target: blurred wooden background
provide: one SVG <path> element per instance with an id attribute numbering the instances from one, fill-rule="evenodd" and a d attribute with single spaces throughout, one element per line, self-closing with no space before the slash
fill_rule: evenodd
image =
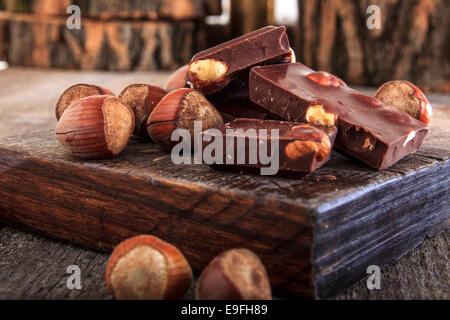
<path id="1" fill-rule="evenodd" d="M 129 1 L 113 0 L 0 0 L 0 46 L 0 60 L 7 60 L 10 64 L 27 66 L 124 71 L 129 70 L 171 70 L 189 61 L 195 52 L 259 28 L 269 24 L 287 24 L 290 38 L 298 60 L 315 69 L 331 71 L 351 84 L 375 86 L 392 79 L 408 79 L 427 90 L 450 92 L 450 19 L 450 1 L 446 0 L 133 0 Z M 67 7 L 72 4 L 79 5 L 82 13 L 82 30 L 70 30 L 66 28 Z M 366 22 L 373 12 L 366 12 L 370 5 L 377 5 L 380 10 L 380 29 L 369 29 Z M 285 19 L 281 12 L 294 19 Z M 208 19 L 214 16 L 219 19 Z"/>
<path id="2" fill-rule="evenodd" d="M 0 0 L 0 27 L 0 58 L 13 65 L 92 70 L 91 69 L 120 71 L 135 70 L 170 70 L 189 61 L 194 52 L 203 48 L 204 44 L 200 45 L 201 37 L 197 37 L 199 26 L 207 15 L 221 15 L 221 0 L 132 0 L 128 1 L 116 0 Z M 81 29 L 69 29 L 65 23 L 70 15 L 66 11 L 70 5 L 78 5 L 81 10 Z"/>

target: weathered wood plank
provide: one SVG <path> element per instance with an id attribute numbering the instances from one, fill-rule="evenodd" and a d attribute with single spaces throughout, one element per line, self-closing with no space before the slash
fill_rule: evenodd
<path id="1" fill-rule="evenodd" d="M 127 85 L 133 82 L 149 82 L 162 85 L 168 75 L 161 73 L 129 73 L 71 72 L 26 70 L 13 68 L 0 72 L 0 116 L 1 114 L 0 136 L 14 135 L 32 131 L 54 128 L 55 123 L 53 111 L 54 103 L 61 92 L 75 81 L 100 84 L 118 93 Z M 448 232 L 444 237 L 440 236 L 426 242 L 421 248 L 385 268 L 382 274 L 382 290 L 368 291 L 363 281 L 339 295 L 340 299 L 365 298 L 395 298 L 433 298 L 448 299 L 448 290 L 443 287 L 449 281 L 445 277 L 448 267 Z M 424 148 L 433 149 L 435 159 L 429 159 L 427 150 L 422 150 L 418 155 L 417 161 L 425 162 L 443 159 L 436 150 L 449 150 L 450 132 L 449 108 L 435 107 L 435 120 L 432 124 L 430 133 L 425 142 Z M 26 249 L 20 248 L 19 242 L 9 241 L 9 235 L 0 240 L 1 253 L 7 244 L 11 246 L 8 264 L 2 264 L 2 272 L 4 266 L 9 268 L 9 262 L 15 259 L 15 253 L 26 256 Z M 32 292 L 45 292 L 40 289 L 32 288 L 32 281 L 27 283 L 30 291 L 22 294 L 17 289 L 17 296 L 24 297 L 42 298 L 42 296 L 28 294 Z M 46 250 L 47 241 L 53 241 L 26 233 L 15 231 L 15 233 L 26 235 L 38 241 L 45 239 L 41 243 L 42 247 L 36 245 L 35 250 Z M 255 177 L 246 177 L 236 178 L 237 185 L 241 184 L 250 189 L 257 183 L 250 183 Z M 35 274 L 32 267 L 21 269 L 13 266 L 24 274 L 19 279 L 25 279 L 27 275 L 35 280 Z M 9 296 L 14 296 L 14 284 L 2 279 L 0 288 L 10 288 Z M 80 293 L 82 298 L 102 298 L 102 294 L 94 297 L 95 289 L 90 296 L 88 292 L 73 293 L 75 299 Z M 66 297 L 66 288 L 63 294 L 59 292 L 48 293 L 47 297 L 62 298 Z M 36 281 L 36 287 L 48 287 L 55 284 L 49 277 L 49 282 L 43 283 Z M 389 172 L 400 177 L 412 175 L 409 171 Z M 448 98 L 438 95 L 436 100 L 433 95 L 430 100 L 446 103 Z M 101 286 L 103 267 L 98 272 L 99 286 Z M 96 252 L 106 260 L 107 255 Z M 310 182 L 317 184 L 313 175 Z M 51 269 L 51 264 L 42 263 Z M 0 295 L 8 299 L 8 294 Z M 91 250 L 82 249 L 92 254 Z M 280 185 L 285 189 L 287 184 Z M 58 289 L 57 285 L 52 291 Z M 364 168 L 359 166 L 357 170 Z M 145 163 L 150 159 L 146 158 Z M 69 245 L 58 243 L 64 246 Z"/>
<path id="2" fill-rule="evenodd" d="M 407 158 L 388 170 L 376 172 L 335 153 L 328 164 L 315 173 L 299 181 L 220 172 L 205 166 L 174 166 L 168 155 L 163 153 L 153 144 L 133 140 L 124 153 L 114 159 L 99 161 L 82 161 L 75 159 L 58 146 L 52 133 L 43 133 L 3 139 L 0 143 L 1 196 L 2 220 L 55 237 L 96 248 L 110 249 L 123 239 L 141 233 L 152 233 L 177 245 L 186 253 L 196 271 L 202 269 L 214 255 L 227 248 L 246 246 L 260 255 L 267 266 L 273 283 L 278 292 L 311 297 L 326 297 L 359 280 L 369 263 L 384 265 L 408 252 L 419 244 L 427 234 L 431 235 L 448 226 L 449 174 L 449 150 L 425 146 L 420 152 Z M 318 176 L 331 173 L 337 177 L 336 181 L 318 182 Z"/>
<path id="3" fill-rule="evenodd" d="M 0 231 L 0 246 L 1 250 L 0 261 L 0 299 L 111 299 L 104 283 L 104 270 L 106 266 L 108 255 L 44 238 L 36 236 L 30 233 L 19 232 L 9 228 L 5 228 Z M 66 271 L 70 265 L 77 265 L 81 271 L 81 290 L 69 290 L 66 285 L 69 275 Z"/>
<path id="4" fill-rule="evenodd" d="M 0 233 L 0 246 L 2 254 L 0 258 L 0 299 L 111 299 L 104 283 L 104 272 L 108 254 L 57 241 L 24 231 L 15 230 L 10 228 L 4 228 Z M 450 296 L 448 285 L 449 281 L 449 232 L 443 232 L 432 239 L 428 238 L 414 251 L 390 265 L 381 270 L 381 290 L 367 290 L 366 278 L 332 298 L 341 300 L 360 299 L 437 299 L 449 300 Z M 81 270 L 81 290 L 68 290 L 66 284 L 69 275 L 65 272 L 69 265 L 78 265 Z M 194 299 L 193 289 L 186 294 L 185 299 Z"/>
<path id="5" fill-rule="evenodd" d="M 450 232 L 446 231 L 435 237 L 426 239 L 418 248 L 394 263 L 390 264 L 381 270 L 381 290 L 367 290 L 366 278 L 332 298 L 334 299 L 347 300 L 354 299 L 363 300 L 367 299 L 372 300 L 405 300 L 416 299 L 436 300 L 434 299 L 447 300 L 450 298 L 450 290 L 448 284 L 450 283 L 449 272 L 449 254 L 450 250 L 449 243 L 449 239 Z"/>

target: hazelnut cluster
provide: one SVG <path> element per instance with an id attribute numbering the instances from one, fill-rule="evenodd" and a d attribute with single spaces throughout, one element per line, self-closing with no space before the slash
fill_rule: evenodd
<path id="1" fill-rule="evenodd" d="M 195 121 L 202 121 L 202 126 L 205 130 L 223 125 L 223 120 L 220 114 L 202 93 L 194 89 L 184 88 L 185 84 L 186 68 L 180 68 L 166 84 L 167 90 L 148 84 L 133 84 L 126 87 L 117 98 L 108 90 L 95 85 L 83 84 L 77 84 L 64 91 L 58 100 L 55 111 L 58 122 L 56 129 L 56 137 L 59 143 L 74 155 L 80 158 L 91 159 L 100 159 L 118 155 L 126 146 L 132 134 L 148 140 L 152 140 L 164 149 L 170 149 L 173 145 L 171 138 L 172 132 L 179 128 L 193 132 Z"/>
<path id="2" fill-rule="evenodd" d="M 108 261 L 105 274 L 107 288 L 114 298 L 124 300 L 170 300 L 183 298 L 192 284 L 193 276 L 191 267 L 184 255 L 174 246 L 154 236 L 148 235 L 142 235 L 125 240 L 115 248 Z M 208 266 L 203 270 L 196 284 L 195 295 L 197 300 L 270 300 L 272 296 L 270 284 L 266 269 L 257 255 L 246 249 L 232 249 L 222 253 L 212 260 Z"/>

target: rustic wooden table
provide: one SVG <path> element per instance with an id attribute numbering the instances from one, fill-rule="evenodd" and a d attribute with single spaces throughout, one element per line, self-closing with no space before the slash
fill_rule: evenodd
<path id="1" fill-rule="evenodd" d="M 104 283 L 104 269 L 108 258 L 107 254 L 79 247 L 1 225 L 0 217 L 0 299 L 110 299 Z M 50 71 L 11 68 L 0 72 L 0 137 L 15 135 L 36 131 L 53 129 L 57 123 L 54 117 L 54 104 L 59 94 L 72 84 L 81 82 L 99 84 L 110 89 L 115 93 L 119 93 L 129 83 L 153 83 L 161 86 L 167 78 L 167 73 L 119 73 Z M 448 260 L 449 246 L 449 233 L 446 231 L 425 242 L 409 254 L 382 270 L 381 290 L 368 290 L 365 279 L 332 298 L 337 299 L 449 299 L 449 264 Z M 78 265 L 82 273 L 82 290 L 68 290 L 66 284 L 68 277 L 66 270 L 69 265 Z M 430 96 L 434 105 L 450 105 L 450 95 L 435 94 Z M 450 108 L 438 107 L 436 111 L 436 118 L 442 119 L 447 125 L 450 120 Z M 185 298 L 193 298 L 192 289 Z M 361 88 L 369 94 L 374 90 Z"/>

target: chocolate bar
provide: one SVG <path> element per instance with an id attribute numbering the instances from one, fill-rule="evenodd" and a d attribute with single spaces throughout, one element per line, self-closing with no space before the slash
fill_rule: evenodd
<path id="1" fill-rule="evenodd" d="M 255 104 L 249 101 L 247 102 L 239 102 L 228 100 L 220 99 L 222 100 L 210 100 L 219 112 L 223 115 L 225 115 L 225 118 L 234 120 L 240 118 L 252 119 L 267 120 L 283 120 L 282 118 L 272 113 L 268 112 L 264 109 Z M 230 122 L 229 120 L 225 122 Z"/>
<path id="2" fill-rule="evenodd" d="M 283 171 L 306 173 L 312 172 L 321 166 L 329 160 L 331 151 L 337 132 L 337 128 L 333 126 L 318 126 L 282 121 L 247 119 L 237 119 L 216 129 L 212 129 L 202 132 L 201 136 L 204 151 L 218 139 L 222 141 L 220 153 L 214 152 L 215 162 L 207 164 L 258 168 L 262 168 L 261 173 L 269 166 L 266 159 L 261 158 L 261 148 L 267 148 L 265 154 L 275 162 L 270 164 L 271 168 L 276 162 L 276 170 L 269 174 L 277 174 L 278 170 Z"/>
<path id="3" fill-rule="evenodd" d="M 312 124 L 336 125 L 339 129 L 335 145 L 337 149 L 360 160 L 373 167 L 380 170 L 391 166 L 404 157 L 417 151 L 428 131 L 427 125 L 413 118 L 406 113 L 397 111 L 385 105 L 379 100 L 373 97 L 362 94 L 350 88 L 340 79 L 326 72 L 316 72 L 300 63 L 293 63 L 259 67 L 255 67 L 251 70 L 249 82 L 250 88 L 250 98 L 253 102 L 288 121 L 306 122 Z"/>
<path id="4" fill-rule="evenodd" d="M 248 71 L 245 80 L 247 83 L 249 69 L 253 66 L 267 64 L 289 62 L 292 54 L 285 27 L 268 26 L 232 40 L 198 53 L 192 58 L 189 69 L 188 76 L 189 80 L 195 88 L 205 94 L 209 94 L 219 91 L 228 85 L 230 81 L 237 77 L 241 71 Z M 201 64 L 196 62 L 215 61 L 215 62 Z M 218 61 L 222 63 L 216 63 Z"/>
<path id="5" fill-rule="evenodd" d="M 240 118 L 244 118 L 264 120 L 283 120 L 282 118 L 253 103 L 248 96 L 248 88 L 244 89 L 234 90 L 231 91 L 225 90 L 218 93 L 208 96 L 208 100 L 215 106 L 224 118 L 225 123 Z"/>

